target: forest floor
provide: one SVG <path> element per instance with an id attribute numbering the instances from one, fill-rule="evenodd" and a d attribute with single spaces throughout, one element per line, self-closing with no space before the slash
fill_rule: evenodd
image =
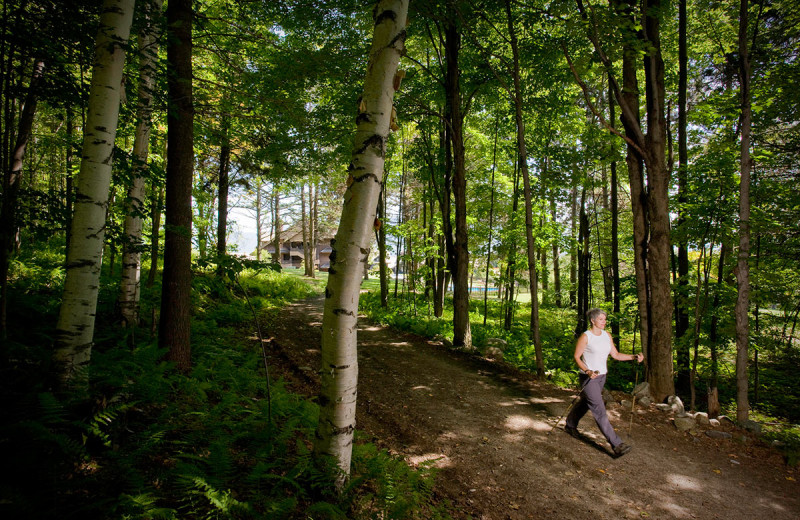
<path id="1" fill-rule="evenodd" d="M 357 428 L 374 444 L 404 458 L 411 465 L 430 463 L 439 468 L 434 489 L 436 499 L 447 505 L 454 519 L 571 519 L 583 518 L 800 519 L 800 470 L 786 466 L 777 452 L 742 430 L 728 430 L 734 437 L 721 440 L 677 431 L 668 413 L 638 406 L 631 421 L 631 410 L 618 405 L 608 408 L 612 423 L 633 451 L 616 459 L 589 414 L 580 422 L 581 438 L 573 438 L 563 430 L 563 420 L 549 433 L 577 393 L 535 381 L 532 375 L 478 356 L 449 349 L 419 336 L 373 325 L 362 316 L 358 327 L 359 373 Z M 317 395 L 323 298 L 319 297 L 287 306 L 268 334 L 272 336 L 272 367 L 293 391 L 313 397 Z M 618 401 L 631 395 L 615 394 Z"/>

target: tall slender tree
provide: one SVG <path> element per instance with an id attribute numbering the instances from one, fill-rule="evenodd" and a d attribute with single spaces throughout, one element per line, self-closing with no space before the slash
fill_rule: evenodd
<path id="1" fill-rule="evenodd" d="M 748 45 L 749 9 L 748 0 L 740 0 L 738 45 L 741 112 L 741 119 L 739 203 L 739 248 L 737 258 L 736 276 L 738 285 L 738 293 L 735 307 L 737 356 L 736 354 L 737 420 L 741 423 L 749 419 L 748 381 L 749 314 L 750 294 L 750 275 L 749 268 L 750 246 L 750 206 L 751 158 L 750 154 L 752 110 L 751 103 L 751 92 L 750 61 Z"/>
<path id="2" fill-rule="evenodd" d="M 138 323 L 138 313 L 141 273 L 142 223 L 145 197 L 145 185 L 152 119 L 156 67 L 159 45 L 160 20 L 162 0 L 145 0 L 144 5 L 144 23 L 138 35 L 138 48 L 140 53 L 137 117 L 133 151 L 134 165 L 131 183 L 128 189 L 123 236 L 123 253 L 119 303 L 123 326 L 132 326 Z"/>
<path id="3" fill-rule="evenodd" d="M 358 369 L 356 339 L 360 284 L 375 218 L 375 212 L 383 180 L 386 145 L 390 127 L 394 89 L 394 78 L 400 58 L 404 51 L 408 0 L 381 0 L 373 10 L 374 32 L 363 90 L 358 106 L 357 126 L 351 161 L 348 170 L 352 181 L 346 191 L 342 215 L 331 255 L 331 263 L 325 297 L 323 320 L 320 402 L 320 414 L 315 437 L 314 454 L 319 457 L 326 456 L 333 458 L 340 472 L 337 484 L 340 490 L 349 477 L 355 421 Z"/>
<path id="4" fill-rule="evenodd" d="M 88 365 L 91 355 L 105 232 L 111 174 L 112 156 L 117 127 L 126 47 L 133 16 L 134 0 L 104 0 L 100 15 L 100 22 L 96 42 L 88 111 L 84 134 L 81 168 L 76 181 L 77 192 L 72 222 L 71 239 L 66 259 L 66 276 L 56 332 L 54 359 L 59 364 L 61 380 L 68 384 Z"/>
<path id="5" fill-rule="evenodd" d="M 168 70 L 167 163 L 165 201 L 166 205 L 163 279 L 162 284 L 161 317 L 159 332 L 159 345 L 168 350 L 167 358 L 175 363 L 179 371 L 188 372 L 191 368 L 190 323 L 191 311 L 191 257 L 192 213 L 191 200 L 194 163 L 193 134 L 194 111 L 192 101 L 192 0 L 170 0 L 167 9 L 168 40 L 167 49 Z"/>

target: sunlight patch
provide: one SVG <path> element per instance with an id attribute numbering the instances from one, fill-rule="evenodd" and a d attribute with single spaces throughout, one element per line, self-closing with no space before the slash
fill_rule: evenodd
<path id="1" fill-rule="evenodd" d="M 547 431 L 551 428 L 546 423 L 523 415 L 511 415 L 506 418 L 505 427 L 507 430 L 516 431 L 532 430 L 541 431 Z"/>
<path id="2" fill-rule="evenodd" d="M 451 460 L 445 455 L 441 453 L 427 453 L 427 454 L 411 456 L 407 457 L 406 459 L 408 463 L 414 466 L 425 465 L 439 468 L 443 468 L 451 466 Z"/>
<path id="3" fill-rule="evenodd" d="M 697 481 L 691 478 L 684 475 L 672 474 L 667 476 L 667 481 L 672 484 L 679 488 L 684 490 L 688 490 L 701 491 L 702 488 Z"/>
<path id="4" fill-rule="evenodd" d="M 432 388 L 428 386 L 423 385 L 419 385 L 412 388 L 413 390 L 417 390 L 432 391 Z"/>

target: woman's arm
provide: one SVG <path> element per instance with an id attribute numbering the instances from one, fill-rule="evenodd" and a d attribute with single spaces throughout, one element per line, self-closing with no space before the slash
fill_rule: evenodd
<path id="1" fill-rule="evenodd" d="M 619 352 L 616 347 L 612 338 L 609 333 L 609 337 L 611 342 L 611 351 L 610 353 L 611 357 L 618 361 L 631 361 L 635 360 L 639 363 L 643 362 L 644 357 L 642 353 L 639 353 L 635 355 L 629 354 L 624 354 Z"/>
<path id="2" fill-rule="evenodd" d="M 581 334 L 576 343 L 575 350 L 574 358 L 576 363 L 579 367 L 583 373 L 588 374 L 591 378 L 595 378 L 596 374 L 588 368 L 588 366 L 583 362 L 582 357 L 583 354 L 588 342 L 588 338 L 585 334 Z"/>

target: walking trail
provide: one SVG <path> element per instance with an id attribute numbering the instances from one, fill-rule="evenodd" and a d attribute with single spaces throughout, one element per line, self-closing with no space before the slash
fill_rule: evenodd
<path id="1" fill-rule="evenodd" d="M 453 518 L 498 519 L 646 518 L 683 519 L 800 519 L 800 472 L 786 466 L 777 452 L 740 430 L 730 430 L 732 439 L 718 439 L 676 431 L 668 413 L 638 406 L 631 423 L 631 409 L 611 405 L 608 415 L 619 434 L 634 447 L 628 455 L 615 459 L 589 413 L 580 423 L 581 438 L 573 438 L 563 431 L 563 419 L 552 434 L 548 433 L 577 393 L 535 381 L 530 374 L 472 355 L 448 349 L 425 338 L 369 323 L 361 316 L 358 330 L 359 368 L 357 427 L 374 443 L 404 458 L 411 465 L 429 462 L 440 468 L 435 485 L 436 498 L 449 502 Z M 294 391 L 316 397 L 319 388 L 320 344 L 323 299 L 315 298 L 285 307 L 269 334 L 273 335 L 273 366 Z"/>

